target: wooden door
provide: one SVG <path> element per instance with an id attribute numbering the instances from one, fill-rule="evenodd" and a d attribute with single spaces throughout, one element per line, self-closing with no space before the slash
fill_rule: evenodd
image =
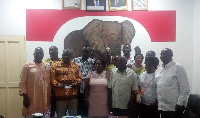
<path id="1" fill-rule="evenodd" d="M 26 53 L 25 44 L 25 36 L 0 36 L 0 115 L 2 115 L 6 118 L 21 118 L 22 116 L 22 98 L 23 97 L 19 96 L 19 88 L 20 74 L 22 67 L 26 60 L 25 51 Z"/>

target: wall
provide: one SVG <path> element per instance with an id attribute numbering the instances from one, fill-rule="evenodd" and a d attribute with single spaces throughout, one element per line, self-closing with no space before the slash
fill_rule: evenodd
<path id="1" fill-rule="evenodd" d="M 200 94 L 199 88 L 200 82 L 199 76 L 200 70 L 200 61 L 199 57 L 200 53 L 200 46 L 199 48 L 200 40 L 200 32 L 199 34 L 200 29 L 200 25 L 199 20 L 200 22 L 200 16 L 198 12 L 199 10 L 200 12 L 200 1 L 198 0 L 194 0 L 194 17 L 193 28 L 194 26 L 193 31 L 193 57 L 190 56 L 190 58 L 193 58 L 193 73 L 192 86 L 193 84 L 192 91 L 193 93 L 197 93 Z"/>
<path id="2" fill-rule="evenodd" d="M 187 57 L 194 58 L 198 53 L 198 36 L 199 27 L 193 24 L 197 24 L 199 17 L 196 12 L 199 11 L 198 5 L 200 4 L 199 0 L 149 0 L 149 10 L 176 10 L 176 42 L 169 42 L 165 43 L 161 42 L 153 42 L 139 41 L 135 40 L 134 44 L 140 46 L 144 54 L 150 49 L 155 51 L 158 57 L 159 57 L 161 50 L 166 47 L 171 48 L 174 52 L 174 60 L 180 63 L 185 67 L 188 74 L 192 92 L 197 94 L 197 85 L 196 81 L 198 81 L 197 78 L 198 69 L 197 64 L 199 64 L 199 61 L 194 59 L 194 64 L 192 59 L 189 60 Z M 61 9 L 61 0 L 0 0 L 0 35 L 26 35 L 26 9 Z M 27 42 L 27 61 L 33 58 L 32 54 L 35 47 L 40 46 L 44 48 L 45 52 L 45 58 L 49 57 L 48 56 L 48 48 L 54 43 L 50 42 L 46 43 L 42 42 Z M 85 10 L 85 0 L 82 0 L 82 10 Z M 60 47 L 59 51 L 61 56 L 62 49 Z M 131 10 L 131 5 L 129 5 L 127 9 Z M 131 3 L 131 0 L 128 0 L 128 3 Z M 194 26 L 194 32 L 192 31 Z M 193 40 L 193 35 L 194 37 L 194 43 Z M 196 88 L 193 88 L 193 84 L 194 86 Z M 132 55 L 134 54 L 132 51 Z M 194 80 L 191 79 L 194 78 Z M 108 10 L 108 5 L 107 8 Z"/>

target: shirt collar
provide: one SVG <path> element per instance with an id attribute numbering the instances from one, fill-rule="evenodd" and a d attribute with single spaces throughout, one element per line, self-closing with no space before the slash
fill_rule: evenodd
<path id="1" fill-rule="evenodd" d="M 88 62 L 93 59 L 89 57 L 85 62 Z M 81 58 L 80 56 L 80 60 L 83 62 L 82 56 Z"/>
<path id="2" fill-rule="evenodd" d="M 170 68 L 173 64 L 174 65 L 175 62 L 173 60 L 171 61 L 167 64 L 164 66 L 162 63 L 162 67 L 168 69 L 166 68 Z"/>
<path id="3" fill-rule="evenodd" d="M 72 60 L 70 60 L 69 67 L 72 65 Z M 63 60 L 61 60 L 61 65 L 65 65 L 63 62 Z"/>
<path id="4" fill-rule="evenodd" d="M 120 72 L 117 68 L 117 72 L 122 74 L 125 73 L 129 72 L 128 71 L 128 67 L 126 67 L 126 70 L 122 73 L 123 72 Z"/>
<path id="5" fill-rule="evenodd" d="M 155 72 L 150 74 L 147 73 L 147 71 L 143 72 L 146 74 L 144 75 L 150 75 L 155 76 Z"/>

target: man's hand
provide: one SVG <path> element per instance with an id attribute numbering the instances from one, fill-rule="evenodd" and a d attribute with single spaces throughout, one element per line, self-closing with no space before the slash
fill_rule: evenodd
<path id="1" fill-rule="evenodd" d="M 185 108 L 184 106 L 179 106 L 181 105 L 176 104 L 175 110 L 176 112 L 176 116 L 179 117 L 177 118 L 182 117 L 183 113 L 183 112 Z"/>
<path id="2" fill-rule="evenodd" d="M 131 101 L 129 101 L 128 105 L 128 109 L 133 109 L 134 105 L 135 104 Z"/>
<path id="3" fill-rule="evenodd" d="M 79 85 L 78 82 L 73 82 L 75 83 L 70 84 L 75 87 Z"/>
<path id="4" fill-rule="evenodd" d="M 158 103 L 156 102 L 154 103 L 152 103 L 148 106 L 150 106 L 150 109 L 157 109 Z"/>
<path id="5" fill-rule="evenodd" d="M 176 104 L 175 111 L 183 112 L 185 108 L 184 106 L 179 106 L 181 105 Z"/>
<path id="6" fill-rule="evenodd" d="M 28 97 L 27 94 L 24 94 L 23 97 L 23 104 L 27 109 L 30 105 L 30 102 Z"/>
<path id="7" fill-rule="evenodd" d="M 85 103 L 85 105 L 88 109 L 89 107 L 89 101 L 90 100 L 86 99 L 84 101 Z"/>

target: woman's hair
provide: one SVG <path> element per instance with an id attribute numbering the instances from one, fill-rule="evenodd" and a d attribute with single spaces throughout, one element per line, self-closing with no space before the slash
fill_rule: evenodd
<path id="1" fill-rule="evenodd" d="M 153 51 L 151 50 L 146 53 L 146 57 L 150 57 L 148 56 L 155 57 L 156 55 L 157 54 Z"/>
<path id="2" fill-rule="evenodd" d="M 106 61 L 105 60 L 100 58 L 101 59 L 96 59 L 94 62 L 94 67 L 97 61 L 97 60 L 101 60 L 100 61 L 103 67 L 103 70 L 105 70 L 106 66 Z"/>
<path id="3" fill-rule="evenodd" d="M 135 54 L 134 59 L 135 61 L 135 58 L 139 55 L 142 57 L 142 61 L 144 59 L 143 54 L 139 54 Z"/>
<path id="4" fill-rule="evenodd" d="M 155 69 L 156 69 L 159 64 L 159 61 L 157 57 L 148 57 L 146 58 L 145 59 L 145 65 L 147 62 L 151 62 L 153 65 Z"/>

